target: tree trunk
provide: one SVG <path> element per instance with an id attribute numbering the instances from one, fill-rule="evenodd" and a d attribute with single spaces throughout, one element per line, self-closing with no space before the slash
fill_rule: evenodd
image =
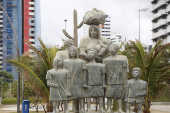
<path id="1" fill-rule="evenodd" d="M 47 105 L 47 112 L 53 112 L 53 106 L 51 102 L 48 102 Z"/>

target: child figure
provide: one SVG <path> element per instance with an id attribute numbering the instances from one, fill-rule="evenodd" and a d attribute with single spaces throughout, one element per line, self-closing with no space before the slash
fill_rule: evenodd
<path id="1" fill-rule="evenodd" d="M 138 67 L 134 67 L 132 70 L 132 74 L 133 78 L 129 80 L 128 81 L 128 89 L 127 94 L 128 94 L 126 99 L 127 103 L 127 105 L 126 112 L 129 113 L 130 113 L 130 106 L 136 104 L 137 104 L 137 113 L 143 113 L 142 110 L 142 106 L 144 103 L 147 90 L 147 82 L 142 80 L 140 80 L 141 73 L 141 69 Z"/>
<path id="2" fill-rule="evenodd" d="M 70 88 L 71 96 L 71 100 L 73 100 L 73 109 L 74 113 L 77 113 L 79 111 L 82 113 L 84 112 L 84 94 L 83 90 L 84 76 L 84 71 L 85 61 L 82 60 L 78 58 L 78 49 L 75 47 L 73 46 L 68 49 L 69 58 L 65 60 L 64 61 L 64 68 L 68 70 L 69 70 L 70 74 L 69 84 Z"/>
<path id="3" fill-rule="evenodd" d="M 63 100 L 64 104 L 64 113 L 68 113 L 68 109 L 67 104 L 68 96 L 70 96 L 70 94 L 68 88 L 68 83 L 69 71 L 65 69 L 63 69 L 63 59 L 60 57 L 56 57 L 54 60 L 53 65 L 53 69 L 49 70 L 48 71 L 46 76 L 47 82 L 47 84 L 50 88 L 50 94 L 49 99 L 53 104 L 53 113 L 55 113 L 59 112 L 59 110 L 57 106 L 59 106 L 59 105 Z"/>
<path id="4" fill-rule="evenodd" d="M 85 92 L 87 98 L 88 104 L 88 113 L 89 113 L 93 112 L 91 110 L 91 104 L 90 102 L 91 98 L 97 98 L 98 101 L 99 99 L 99 112 L 101 113 L 105 112 L 102 110 L 104 110 L 103 106 L 104 106 L 103 102 L 104 92 L 104 87 L 103 87 L 105 83 L 104 84 L 105 74 L 105 65 L 100 63 L 96 63 L 95 58 L 97 54 L 97 50 L 95 49 L 88 49 L 87 52 L 87 54 L 89 62 L 87 63 L 85 69 L 86 67 L 86 84 L 87 90 Z"/>

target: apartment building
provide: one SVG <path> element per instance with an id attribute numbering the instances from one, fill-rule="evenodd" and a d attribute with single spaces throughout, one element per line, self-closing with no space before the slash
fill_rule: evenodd
<path id="1" fill-rule="evenodd" d="M 163 44 L 169 43 L 170 41 L 170 0 L 151 0 L 152 8 L 152 15 L 153 13 L 152 20 L 152 30 L 153 34 L 152 36 L 153 38 L 152 37 L 153 42 L 157 42 L 158 40 L 162 40 L 163 42 Z"/>
<path id="2" fill-rule="evenodd" d="M 3 70 L 4 70 L 10 73 L 14 76 L 14 79 L 17 79 L 18 75 L 16 68 L 7 62 L 10 59 L 16 59 L 17 57 L 17 56 L 21 55 L 22 51 L 22 14 L 21 0 L 0 0 L 0 69 Z"/>
<path id="3" fill-rule="evenodd" d="M 23 3 L 24 11 L 24 38 L 23 42 L 24 46 L 24 52 L 28 52 L 31 56 L 33 53 L 33 52 L 30 48 L 29 50 L 29 45 L 27 44 L 30 44 L 34 46 L 39 46 L 38 38 L 40 38 L 41 32 L 40 19 L 41 21 L 40 12 L 40 0 L 24 0 L 24 5 Z"/>

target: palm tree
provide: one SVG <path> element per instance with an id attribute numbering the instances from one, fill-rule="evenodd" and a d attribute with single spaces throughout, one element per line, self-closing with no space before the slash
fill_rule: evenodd
<path id="1" fill-rule="evenodd" d="M 34 57 L 31 57 L 27 55 L 22 55 L 24 56 L 19 57 L 19 59 L 14 59 L 7 61 L 10 63 L 14 65 L 20 69 L 24 71 L 24 76 L 31 84 L 33 90 L 38 96 L 42 97 L 43 100 L 47 103 L 49 103 L 49 88 L 47 87 L 46 78 L 46 72 L 50 69 L 52 68 L 53 60 L 55 56 L 58 49 L 54 47 L 52 48 L 47 48 L 46 46 L 41 39 L 39 39 L 40 45 L 40 49 L 37 48 L 31 45 L 29 45 L 30 49 L 32 49 L 34 52 Z"/>
<path id="2" fill-rule="evenodd" d="M 6 92 L 8 88 L 3 88 L 6 86 L 8 87 L 9 83 L 13 81 L 13 77 L 9 72 L 5 71 L 0 71 L 0 95 L 2 99 L 5 91 Z"/>
<path id="3" fill-rule="evenodd" d="M 168 60 L 166 56 L 167 56 L 167 50 L 169 50 L 170 46 L 170 44 L 161 45 L 161 41 L 160 41 L 155 44 L 149 52 L 146 52 L 142 44 L 138 41 L 134 42 L 135 41 L 130 41 L 130 43 L 126 44 L 125 51 L 121 52 L 128 57 L 130 70 L 134 67 L 140 67 L 142 71 L 142 75 L 141 78 L 146 81 L 147 81 L 148 85 L 147 91 L 147 95 L 145 101 L 144 109 L 144 113 L 150 113 L 150 107 L 152 98 L 156 96 L 156 95 L 160 89 L 160 85 L 163 81 L 167 81 L 168 79 L 166 78 L 170 78 L 170 63 L 166 60 Z"/>

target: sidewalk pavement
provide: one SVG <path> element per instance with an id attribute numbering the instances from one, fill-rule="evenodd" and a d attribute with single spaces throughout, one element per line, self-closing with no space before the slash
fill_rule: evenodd
<path id="1" fill-rule="evenodd" d="M 151 113 L 170 113 L 170 105 L 152 105 L 151 108 Z M 0 113 L 5 113 L 16 112 L 17 110 L 17 105 L 0 105 Z M 43 111 L 43 109 L 40 105 L 39 110 L 39 111 Z M 35 108 L 31 108 L 30 111 L 35 111 Z"/>

